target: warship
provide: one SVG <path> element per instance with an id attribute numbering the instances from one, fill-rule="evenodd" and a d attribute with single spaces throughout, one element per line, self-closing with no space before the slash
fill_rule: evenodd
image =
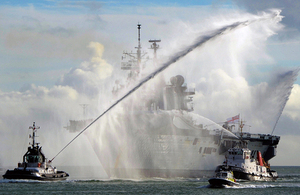
<path id="1" fill-rule="evenodd" d="M 195 88 L 188 88 L 183 76 L 175 75 L 167 81 L 161 73 L 155 80 L 148 83 L 120 104 L 118 108 L 108 114 L 98 123 L 94 125 L 93 129 L 85 133 L 107 174 L 112 178 L 171 177 L 177 177 L 196 178 L 205 176 L 209 177 L 213 175 L 216 166 L 222 162 L 227 151 L 237 145 L 241 139 L 248 142 L 249 150 L 259 150 L 266 163 L 276 155 L 276 149 L 280 139 L 279 136 L 264 134 L 254 134 L 246 132 L 242 132 L 242 128 L 239 123 L 239 117 L 233 117 L 221 126 L 193 112 L 193 96 L 195 92 Z M 141 78 L 145 67 L 146 53 L 141 50 L 140 38 L 141 24 L 138 24 L 138 44 L 136 52 L 123 52 L 121 69 L 129 72 L 126 85 L 117 82 L 111 93 L 116 98 L 125 90 L 130 89 L 131 84 L 136 82 Z M 65 128 L 70 132 L 78 132 L 88 125 L 92 119 L 85 119 L 81 120 L 70 120 L 70 124 Z M 151 47 L 154 51 L 153 60 L 153 66 L 157 66 L 158 62 L 156 55 L 161 40 L 150 40 Z M 238 127 L 236 132 L 232 132 L 232 126 Z"/>

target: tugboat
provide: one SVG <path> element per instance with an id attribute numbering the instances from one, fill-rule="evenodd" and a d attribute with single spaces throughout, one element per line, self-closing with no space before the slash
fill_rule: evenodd
<path id="1" fill-rule="evenodd" d="M 216 172 L 227 171 L 232 171 L 234 175 L 235 178 L 238 179 L 248 181 L 275 181 L 278 177 L 278 175 L 276 171 L 270 169 L 270 165 L 264 162 L 260 151 L 251 151 L 250 149 L 241 147 L 237 147 L 235 148 L 230 148 L 228 151 L 228 158 L 226 158 L 223 164 L 224 165 L 220 165 L 216 168 Z"/>
<path id="2" fill-rule="evenodd" d="M 33 126 L 30 126 L 29 129 L 32 129 L 33 132 L 31 137 L 32 139 L 32 144 L 29 148 L 28 146 L 28 151 L 24 154 L 22 163 L 18 163 L 18 167 L 13 170 L 7 170 L 5 174 L 3 176 L 4 179 L 24 179 L 43 180 L 52 181 L 63 180 L 67 179 L 68 176 L 69 178 L 69 174 L 63 171 L 57 171 L 56 167 L 52 167 L 50 161 L 47 162 L 47 160 L 44 155 L 39 145 L 40 144 L 35 142 L 36 132 L 40 127 L 35 126 L 35 122 L 33 122 Z"/>
<path id="3" fill-rule="evenodd" d="M 228 186 L 239 186 L 240 184 L 236 182 L 236 180 L 233 175 L 233 172 L 231 171 L 218 171 L 217 173 L 216 171 L 216 176 L 210 179 L 209 178 L 210 187 L 215 188 L 222 188 Z"/>

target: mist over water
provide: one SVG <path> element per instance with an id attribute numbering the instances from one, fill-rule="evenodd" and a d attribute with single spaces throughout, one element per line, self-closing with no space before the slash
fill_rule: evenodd
<path id="1" fill-rule="evenodd" d="M 285 105 L 298 71 L 289 71 L 274 75 L 274 82 L 263 81 L 251 87 L 245 78 L 245 71 L 248 61 L 265 59 L 264 53 L 259 54 L 266 39 L 282 27 L 278 24 L 282 17 L 275 11 L 259 15 L 253 15 L 245 14 L 241 20 L 235 18 L 231 24 L 223 24 L 215 28 L 221 30 L 215 32 L 209 27 L 210 33 L 193 43 L 184 50 L 180 50 L 181 46 L 173 50 L 182 51 L 175 54 L 162 51 L 164 55 L 174 57 L 161 64 L 166 65 L 156 73 L 150 75 L 151 78 L 169 65 L 175 63 L 161 74 L 152 79 L 123 102 L 121 106 L 117 106 L 100 120 L 71 145 L 54 161 L 54 165 L 93 165 L 100 166 L 110 162 L 99 162 L 99 154 L 113 161 L 115 167 L 124 167 L 129 165 L 133 167 L 140 167 L 146 163 L 162 168 L 169 166 L 174 163 L 175 156 L 171 159 L 163 159 L 163 155 L 143 154 L 146 158 L 140 158 L 140 153 L 149 150 L 156 150 L 148 138 L 152 131 L 156 131 L 164 128 L 173 131 L 168 125 L 173 122 L 177 111 L 169 111 L 165 113 L 155 111 L 148 115 L 139 114 L 135 111 L 145 112 L 144 107 L 148 100 L 160 95 L 160 91 L 170 78 L 179 74 L 184 76 L 186 84 L 193 83 L 196 89 L 196 94 L 194 100 L 194 113 L 186 113 L 187 117 L 196 124 L 206 125 L 212 130 L 220 127 L 210 121 L 220 122 L 241 112 L 251 127 L 251 132 L 270 133 Z M 103 67 L 110 75 L 111 67 L 103 65 L 102 55 L 97 55 L 98 63 L 86 63 L 64 75 L 55 87 L 49 89 L 45 87 L 32 85 L 22 92 L 1 93 L 1 106 L 6 112 L 1 112 L 0 124 L 1 142 L 1 148 L 5 148 L 0 155 L 1 162 L 5 165 L 16 165 L 21 158 L 26 149 L 27 129 L 34 120 L 40 128 L 38 141 L 42 144 L 46 156 L 50 159 L 70 140 L 76 135 L 69 132 L 62 128 L 69 119 L 82 119 L 82 110 L 79 104 L 88 103 L 89 107 L 86 118 L 95 118 L 111 105 L 112 96 L 111 91 L 115 78 L 102 76 L 103 86 L 94 87 L 99 83 L 98 75 L 92 73 L 102 70 L 94 67 Z M 208 159 L 203 162 L 202 167 L 211 167 L 210 163 L 221 159 Z M 173 148 L 165 148 L 165 151 L 175 154 L 178 149 L 175 144 Z M 195 40 L 195 33 L 187 35 L 188 39 Z M 102 88 L 99 100 L 95 94 L 99 94 L 99 88 Z M 207 43 L 200 48 L 194 49 L 203 43 Z M 107 175 L 101 171 L 100 178 Z M 137 148 L 142 145 L 147 148 Z M 74 85 L 78 81 L 81 85 Z M 166 144 L 159 147 L 168 147 Z M 207 32 L 203 28 L 201 32 Z M 90 62 L 96 62 L 92 58 Z M 145 71 L 143 75 L 149 75 Z M 170 140 L 175 139 L 171 135 Z M 258 21 L 253 23 L 248 21 Z"/>

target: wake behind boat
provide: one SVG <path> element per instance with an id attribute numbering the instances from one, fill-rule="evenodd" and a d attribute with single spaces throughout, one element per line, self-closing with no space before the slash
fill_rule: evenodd
<path id="1" fill-rule="evenodd" d="M 13 170 L 7 170 L 5 174 L 3 176 L 4 179 L 23 179 L 44 180 L 50 181 L 65 180 L 69 175 L 69 174 L 63 171 L 57 171 L 56 167 L 51 167 L 51 162 L 47 162 L 47 160 L 44 155 L 39 145 L 40 144 L 35 142 L 36 132 L 36 130 L 40 128 L 35 126 L 35 122 L 33 122 L 33 126 L 29 127 L 29 128 L 33 130 L 32 139 L 32 144 L 29 148 L 28 146 L 28 151 L 24 154 L 22 163 L 18 163 L 18 167 Z"/>

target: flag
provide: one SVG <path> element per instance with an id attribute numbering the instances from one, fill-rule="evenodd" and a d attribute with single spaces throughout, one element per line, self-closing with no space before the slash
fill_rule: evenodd
<path id="1" fill-rule="evenodd" d="M 229 123 L 233 123 L 239 121 L 239 119 L 240 115 L 236 115 L 236 116 L 229 118 L 228 118 L 226 122 Z"/>

